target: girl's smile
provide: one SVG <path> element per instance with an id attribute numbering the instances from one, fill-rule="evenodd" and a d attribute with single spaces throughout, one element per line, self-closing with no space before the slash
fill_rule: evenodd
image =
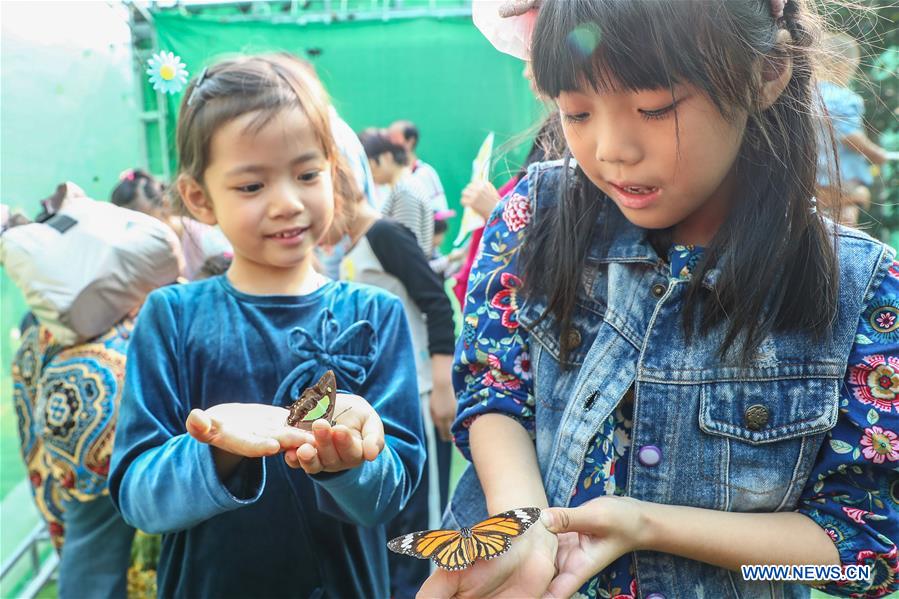
<path id="1" fill-rule="evenodd" d="M 266 235 L 266 237 L 286 246 L 293 246 L 302 245 L 306 238 L 306 234 L 309 230 L 309 227 L 293 227 L 274 233 Z"/>

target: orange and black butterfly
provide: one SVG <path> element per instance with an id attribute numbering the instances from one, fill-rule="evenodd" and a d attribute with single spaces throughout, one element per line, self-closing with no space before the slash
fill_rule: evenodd
<path id="1" fill-rule="evenodd" d="M 511 510 L 495 515 L 471 527 L 458 530 L 432 530 L 415 532 L 392 539 L 387 545 L 390 550 L 422 559 L 432 559 L 437 566 L 443 569 L 453 571 L 467 568 L 478 559 L 490 560 L 508 551 L 511 545 L 511 539 L 524 533 L 539 517 L 541 509 L 532 507 Z"/>

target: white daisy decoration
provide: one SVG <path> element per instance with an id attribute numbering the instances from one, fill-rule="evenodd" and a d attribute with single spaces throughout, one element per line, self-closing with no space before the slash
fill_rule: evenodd
<path id="1" fill-rule="evenodd" d="M 173 94 L 181 91 L 186 85 L 189 73 L 186 69 L 186 64 L 182 62 L 180 58 L 171 52 L 162 51 L 153 55 L 148 62 L 147 72 L 154 89 L 166 93 Z"/>

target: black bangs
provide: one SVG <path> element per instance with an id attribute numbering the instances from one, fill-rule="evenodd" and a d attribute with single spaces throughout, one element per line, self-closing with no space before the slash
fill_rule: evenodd
<path id="1" fill-rule="evenodd" d="M 694 2 L 663 0 L 549 0 L 541 6 L 532 41 L 532 67 L 538 88 L 547 96 L 555 98 L 563 91 L 583 91 L 591 88 L 597 92 L 615 90 L 630 91 L 668 89 L 679 83 L 689 83 L 704 91 L 725 115 L 731 107 L 745 104 L 745 84 L 734 80 L 742 75 L 729 64 L 728 56 L 717 50 L 742 41 L 721 39 L 728 27 L 720 26 L 732 17 L 717 2 L 707 1 Z M 757 9 L 760 14 L 765 7 L 760 0 Z"/>

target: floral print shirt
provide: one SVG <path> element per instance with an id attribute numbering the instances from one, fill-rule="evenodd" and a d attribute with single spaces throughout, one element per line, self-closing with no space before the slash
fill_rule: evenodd
<path id="1" fill-rule="evenodd" d="M 821 585 L 824 592 L 855 597 L 881 597 L 899 589 L 899 368 L 899 263 L 895 263 L 861 317 L 841 393 L 839 418 L 835 427 L 827 434 L 797 508 L 824 528 L 837 547 L 843 564 L 873 565 L 873 581 Z M 501 202 L 488 221 L 472 272 L 465 300 L 462 337 L 457 347 L 453 375 L 460 406 L 453 430 L 456 444 L 469 460 L 468 429 L 475 418 L 486 413 L 502 413 L 516 419 L 533 434 L 535 425 L 528 334 L 518 323 L 518 252 L 531 215 L 526 178 Z M 590 445 L 570 505 L 577 506 L 602 495 L 624 495 L 632 426 L 632 403 L 629 393 L 599 429 Z M 623 599 L 638 596 L 631 555 L 623 555 L 582 587 L 578 596 Z M 672 278 L 688 278 L 701 256 L 703 248 L 675 245 L 668 251 Z"/>

